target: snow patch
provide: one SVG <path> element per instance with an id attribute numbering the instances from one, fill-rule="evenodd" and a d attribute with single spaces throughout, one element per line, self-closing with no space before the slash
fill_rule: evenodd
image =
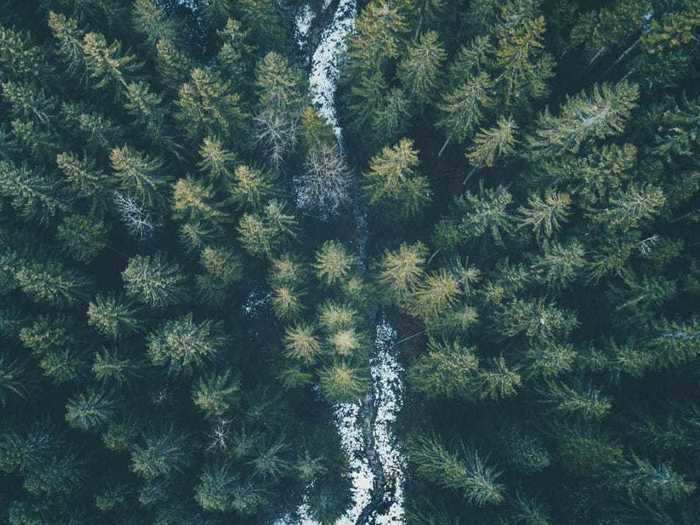
<path id="1" fill-rule="evenodd" d="M 297 44 L 300 49 L 303 49 L 307 43 L 307 38 L 315 16 L 314 12 L 309 4 L 306 4 L 300 8 L 295 17 L 295 21 Z"/>
<path id="2" fill-rule="evenodd" d="M 333 128 L 338 141 L 341 142 L 342 132 L 338 122 L 334 99 L 339 75 L 339 68 L 340 60 L 347 48 L 346 38 L 354 29 L 357 12 L 357 0 L 340 0 L 332 21 L 322 34 L 320 43 L 312 57 L 312 66 L 310 78 L 310 93 L 314 104 L 322 115 Z"/>
<path id="3" fill-rule="evenodd" d="M 376 336 L 375 345 L 378 353 L 370 360 L 370 368 L 376 400 L 376 417 L 373 431 L 376 449 L 381 462 L 388 487 L 393 490 L 389 508 L 384 514 L 375 517 L 375 524 L 384 525 L 404 523 L 403 488 L 405 477 L 404 473 L 406 462 L 392 430 L 403 404 L 403 386 L 401 380 L 403 369 L 393 352 L 397 339 L 397 331 L 383 318 L 376 328 Z"/>

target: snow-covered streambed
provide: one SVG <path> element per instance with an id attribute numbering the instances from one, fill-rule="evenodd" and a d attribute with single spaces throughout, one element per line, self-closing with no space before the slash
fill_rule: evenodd
<path id="1" fill-rule="evenodd" d="M 389 525 L 404 523 L 403 498 L 404 460 L 393 433 L 393 427 L 402 404 L 402 368 L 395 356 L 396 330 L 384 319 L 376 325 L 376 337 L 370 355 L 371 388 L 363 402 L 340 404 L 334 407 L 334 415 L 342 446 L 350 464 L 353 498 L 353 505 L 337 523 L 341 525 L 372 523 Z M 357 0 L 340 0 L 331 19 L 325 12 L 322 18 L 331 20 L 322 32 L 319 44 L 311 55 L 311 66 L 309 85 L 311 99 L 321 114 L 334 129 L 340 151 L 343 151 L 343 137 L 336 113 L 335 96 L 340 64 L 346 50 L 347 35 L 353 31 L 357 12 Z M 297 41 L 301 50 L 307 53 L 308 39 L 315 20 L 321 18 L 308 4 L 300 8 L 296 17 Z M 356 206 L 358 229 L 358 244 L 362 254 L 366 243 L 365 218 Z M 316 523 L 309 517 L 307 504 L 303 501 L 296 514 L 303 524 L 310 525 Z M 323 9 L 327 10 L 334 2 L 326 0 Z"/>

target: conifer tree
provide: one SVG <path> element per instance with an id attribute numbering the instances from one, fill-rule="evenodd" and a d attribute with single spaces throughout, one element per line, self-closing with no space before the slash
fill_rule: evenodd
<path id="1" fill-rule="evenodd" d="M 415 465 L 418 475 L 447 489 L 460 491 L 466 500 L 477 507 L 498 504 L 504 500 L 504 486 L 496 481 L 500 474 L 492 468 L 484 464 L 476 450 L 465 450 L 465 459 L 461 458 L 447 449 L 433 436 L 420 436 L 412 441 L 409 446 L 409 459 Z"/>
<path id="2" fill-rule="evenodd" d="M 430 200 L 430 194 L 429 183 L 425 177 L 417 173 L 419 162 L 417 152 L 409 139 L 401 139 L 398 144 L 392 147 L 386 147 L 370 161 L 369 171 L 363 174 L 364 182 L 363 187 L 368 197 L 370 205 L 377 206 L 384 202 L 390 204 L 396 211 L 399 217 L 412 217 L 419 213 Z"/>
<path id="3" fill-rule="evenodd" d="M 82 45 L 83 39 L 85 33 L 79 28 L 77 19 L 67 17 L 62 14 L 49 11 L 48 24 L 57 43 L 57 51 L 68 67 L 68 71 L 72 73 L 79 73 L 84 74 L 85 64 Z"/>
<path id="4" fill-rule="evenodd" d="M 405 299 L 408 294 L 413 291 L 423 276 L 425 261 L 428 254 L 426 246 L 419 242 L 412 245 L 402 243 L 398 250 L 394 251 L 386 251 L 381 262 L 381 266 L 380 281 L 384 284 L 391 295 L 398 301 Z"/>
<path id="5" fill-rule="evenodd" d="M 203 412 L 207 417 L 212 418 L 222 416 L 231 409 L 238 400 L 240 393 L 240 386 L 238 381 L 232 374 L 230 370 L 226 370 L 222 373 L 215 373 L 208 376 L 203 376 L 193 389 L 193 399 L 195 406 Z"/>
<path id="6" fill-rule="evenodd" d="M 180 303 L 185 298 L 186 280 L 182 274 L 179 266 L 168 261 L 160 254 L 152 256 L 136 256 L 130 259 L 126 269 L 121 273 L 127 295 L 151 307 L 158 308 Z"/>
<path id="7" fill-rule="evenodd" d="M 185 437 L 177 433 L 173 427 L 164 431 L 155 432 L 145 436 L 143 442 L 134 446 L 131 452 L 131 470 L 148 481 L 157 478 L 170 476 L 182 470 L 188 463 L 187 453 L 185 449 L 186 443 Z"/>
<path id="8" fill-rule="evenodd" d="M 181 128 L 191 141 L 197 143 L 207 136 L 216 136 L 228 141 L 232 138 L 232 132 L 242 130 L 246 116 L 241 107 L 240 96 L 232 90 L 231 84 L 221 79 L 214 71 L 196 68 L 191 71 L 190 80 L 179 88 L 177 104 L 179 112 L 175 115 Z"/>
<path id="9" fill-rule="evenodd" d="M 89 303 L 87 311 L 88 323 L 103 335 L 115 339 L 119 339 L 139 330 L 141 326 L 141 320 L 137 317 L 138 311 L 133 304 L 123 298 L 112 295 L 98 295 L 94 300 Z"/>
<path id="10" fill-rule="evenodd" d="M 456 342 L 444 344 L 431 339 L 428 343 L 427 352 L 420 356 L 413 364 L 409 370 L 408 378 L 412 386 L 427 397 L 431 398 L 464 399 L 471 399 L 478 390 L 479 385 L 477 373 L 479 361 L 473 348 L 465 347 Z"/>
<path id="11" fill-rule="evenodd" d="M 128 80 L 134 77 L 135 72 L 140 68 L 134 55 L 123 54 L 121 45 L 117 40 L 108 45 L 105 35 L 92 32 L 84 34 L 82 47 L 85 63 L 90 76 L 95 82 L 94 87 L 97 89 L 109 86 L 119 91 L 126 88 Z"/>
<path id="12" fill-rule="evenodd" d="M 507 157 L 513 154 L 516 141 L 516 133 L 518 128 L 515 122 L 511 118 L 507 118 L 500 117 L 496 126 L 492 128 L 480 130 L 475 136 L 473 144 L 466 154 L 471 163 L 477 167 L 493 167 L 497 159 L 503 157 Z"/>
<path id="13" fill-rule="evenodd" d="M 434 97 L 440 81 L 440 69 L 446 58 L 446 54 L 439 40 L 437 33 L 432 31 L 422 34 L 414 45 L 408 49 L 405 57 L 399 65 L 398 75 L 405 90 L 418 104 L 426 104 Z"/>
<path id="14" fill-rule="evenodd" d="M 88 263 L 101 253 L 107 245 L 107 230 L 103 221 L 95 218 L 83 215 L 69 215 L 64 218 L 58 227 L 57 234 L 58 241 L 61 241 L 63 249 L 74 259 L 84 263 Z"/>
<path id="15" fill-rule="evenodd" d="M 35 78 L 41 75 L 46 69 L 45 65 L 47 62 L 40 49 L 32 43 L 28 35 L 11 28 L 0 25 L 0 66 L 2 69 L 2 76 L 0 76 L 0 80 L 14 80 Z"/>
<path id="16" fill-rule="evenodd" d="M 113 414 L 114 406 L 113 402 L 103 392 L 95 391 L 89 391 L 71 398 L 66 405 L 66 420 L 70 426 L 83 430 L 95 430 L 109 420 Z"/>
<path id="17" fill-rule="evenodd" d="M 387 59 L 395 58 L 398 54 L 402 36 L 407 32 L 409 28 L 404 16 L 397 5 L 393 5 L 385 0 L 370 3 L 357 20 L 356 34 L 349 44 L 350 68 L 351 74 L 366 74 L 376 70 L 381 70 Z"/>
<path id="18" fill-rule="evenodd" d="M 336 241 L 327 241 L 322 246 L 316 255 L 316 261 L 314 265 L 317 277 L 325 286 L 332 286 L 337 284 L 348 278 L 356 262 L 354 257 L 348 253 L 345 247 L 340 243 Z"/>
<path id="19" fill-rule="evenodd" d="M 76 191 L 83 197 L 91 199 L 95 203 L 107 198 L 105 193 L 111 188 L 111 182 L 104 172 L 98 168 L 93 160 L 85 156 L 81 157 L 75 154 L 66 152 L 58 155 L 56 159 L 56 163 L 58 167 L 63 173 L 72 189 Z"/>
<path id="20" fill-rule="evenodd" d="M 162 200 L 162 190 L 167 180 L 159 173 L 162 167 L 162 161 L 150 157 L 127 146 L 112 149 L 110 155 L 111 165 L 121 190 L 135 196 L 144 206 L 151 207 Z"/>
<path id="21" fill-rule="evenodd" d="M 300 74 L 281 56 L 276 53 L 268 53 L 256 68 L 256 86 L 259 96 L 259 109 L 255 117 L 256 129 L 256 140 L 263 144 L 271 165 L 277 169 L 284 158 L 296 146 L 300 118 L 305 105 L 305 98 L 302 94 L 303 85 Z"/>
<path id="22" fill-rule="evenodd" d="M 367 393 L 369 382 L 364 371 L 341 362 L 330 365 L 322 369 L 319 373 L 321 391 L 328 401 L 335 403 L 355 402 Z"/>
<path id="23" fill-rule="evenodd" d="M 493 100 L 490 94 L 493 86 L 493 82 L 487 73 L 483 72 L 467 80 L 462 84 L 454 88 L 445 95 L 439 107 L 442 117 L 438 124 L 447 134 L 447 139 L 441 151 L 445 148 L 448 142 L 453 139 L 457 142 L 461 143 L 470 138 L 482 123 L 485 117 L 484 113 L 493 105 Z"/>
<path id="24" fill-rule="evenodd" d="M 37 219 L 41 222 L 46 222 L 59 212 L 66 212 L 69 208 L 67 198 L 62 196 L 62 189 L 60 183 L 39 173 L 33 172 L 25 165 L 18 166 L 6 161 L 0 161 L 0 196 L 8 200 L 13 208 L 21 215 L 29 219 Z"/>
<path id="25" fill-rule="evenodd" d="M 132 20 L 135 29 L 146 37 L 146 43 L 149 48 L 153 48 L 158 40 L 164 39 L 173 42 L 177 41 L 181 30 L 173 17 L 169 17 L 161 7 L 153 0 L 135 0 L 132 10 Z"/>
<path id="26" fill-rule="evenodd" d="M 175 373 L 188 372 L 214 357 L 222 348 L 227 341 L 221 332 L 221 326 L 211 321 L 195 322 L 191 314 L 180 318 L 168 321 L 158 330 L 149 336 L 147 348 L 150 359 L 154 364 L 167 366 L 169 370 Z"/>
<path id="27" fill-rule="evenodd" d="M 577 153 L 581 146 L 592 140 L 605 138 L 620 133 L 636 104 L 638 97 L 638 90 L 636 86 L 625 82 L 612 86 L 607 84 L 595 85 L 590 95 L 580 94 L 568 99 L 561 109 L 559 117 L 554 116 L 547 110 L 539 117 L 535 133 L 529 137 L 529 146 L 534 157 L 549 155 L 554 156 L 569 152 Z"/>

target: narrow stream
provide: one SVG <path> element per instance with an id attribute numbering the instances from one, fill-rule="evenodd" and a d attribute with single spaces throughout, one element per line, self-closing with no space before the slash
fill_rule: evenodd
<path id="1" fill-rule="evenodd" d="M 402 369 L 394 354 L 397 337 L 396 330 L 383 318 L 376 326 L 376 336 L 369 360 L 371 379 L 371 388 L 363 402 L 338 404 L 334 408 L 335 424 L 351 469 L 353 504 L 336 525 L 384 524 L 388 525 L 404 523 L 403 497 L 404 469 L 405 462 L 393 433 L 393 427 L 402 405 L 403 386 L 401 380 Z M 346 51 L 346 37 L 353 31 L 357 14 L 357 0 L 339 0 L 332 17 L 326 12 L 335 2 L 324 0 L 323 13 L 315 13 L 309 4 L 300 7 L 296 17 L 297 42 L 301 50 L 311 56 L 309 88 L 312 101 L 322 115 L 333 128 L 341 151 L 343 151 L 343 133 L 337 118 L 335 99 L 340 63 Z M 353 212 L 356 225 L 356 246 L 364 265 L 366 257 L 367 233 L 366 215 L 354 198 Z M 330 20 L 321 33 L 320 42 L 312 54 L 307 48 L 314 21 Z M 309 516 L 307 502 L 302 502 L 296 513 L 304 525 L 316 524 Z"/>

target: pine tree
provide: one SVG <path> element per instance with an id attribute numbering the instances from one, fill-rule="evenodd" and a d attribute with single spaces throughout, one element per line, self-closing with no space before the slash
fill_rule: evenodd
<path id="1" fill-rule="evenodd" d="M 160 253 L 153 256 L 136 256 L 131 258 L 126 268 L 122 273 L 122 277 L 127 295 L 151 307 L 158 308 L 178 304 L 184 299 L 186 290 L 186 279 L 182 274 L 179 265 L 168 262 Z"/>
<path id="2" fill-rule="evenodd" d="M 521 376 L 516 367 L 509 368 L 503 356 L 492 359 L 492 367 L 488 369 L 484 369 L 480 371 L 479 376 L 481 383 L 481 388 L 480 397 L 486 399 L 492 399 L 496 400 L 511 397 L 517 394 L 517 389 L 521 386 L 522 382 Z"/>
<path id="3" fill-rule="evenodd" d="M 239 481 L 235 474 L 231 472 L 231 469 L 225 465 L 207 465 L 201 475 L 199 483 L 196 487 L 196 491 L 195 498 L 197 502 L 204 510 L 217 512 L 227 512 L 233 510 L 233 496 L 236 492 L 236 487 Z"/>
<path id="4" fill-rule="evenodd" d="M 412 294 L 410 312 L 424 320 L 428 320 L 437 316 L 446 309 L 454 305 L 460 295 L 460 290 L 459 283 L 450 273 L 445 270 L 440 270 L 429 274 L 419 283 L 416 291 Z"/>
<path id="5" fill-rule="evenodd" d="M 296 236 L 297 222 L 295 216 L 286 213 L 286 206 L 278 201 L 272 200 L 265 206 L 260 214 L 247 213 L 242 216 L 237 228 L 241 244 L 253 256 L 271 256 L 286 243 Z"/>
<path id="6" fill-rule="evenodd" d="M 216 202 L 213 188 L 209 185 L 198 181 L 191 177 L 180 178 L 174 185 L 172 204 L 173 215 L 177 220 L 197 222 L 200 221 L 206 224 L 219 224 L 227 220 L 227 214 L 220 208 L 223 208 L 222 203 Z"/>
<path id="7" fill-rule="evenodd" d="M 191 314 L 180 318 L 168 321 L 159 329 L 149 335 L 147 347 L 148 355 L 154 364 L 167 366 L 170 371 L 175 373 L 184 372 L 188 373 L 194 368 L 201 366 L 204 362 L 213 358 L 223 347 L 226 341 L 219 324 L 208 320 L 199 323 L 195 322 Z"/>
<path id="8" fill-rule="evenodd" d="M 283 286 L 273 287 L 272 300 L 272 307 L 275 314 L 280 320 L 288 321 L 296 319 L 300 316 L 303 310 L 303 305 L 301 301 L 303 293 L 288 286 Z"/>
<path id="9" fill-rule="evenodd" d="M 232 165 L 235 159 L 235 154 L 225 148 L 219 140 L 213 137 L 205 137 L 199 149 L 199 156 L 202 158 L 198 165 L 199 169 L 206 174 L 213 180 L 218 180 L 227 176 L 232 170 Z"/>
<path id="10" fill-rule="evenodd" d="M 548 382 L 547 387 L 546 396 L 548 401 L 553 404 L 556 410 L 566 415 L 579 416 L 586 420 L 599 420 L 607 416 L 612 408 L 612 404 L 610 398 L 602 394 L 600 390 L 593 387 L 572 387 L 564 383 Z"/>
<path id="11" fill-rule="evenodd" d="M 48 23 L 54 38 L 57 42 L 57 51 L 68 67 L 68 71 L 73 74 L 80 73 L 84 73 L 85 65 L 82 44 L 85 33 L 79 28 L 77 19 L 66 17 L 65 15 L 49 11 Z"/>
<path id="12" fill-rule="evenodd" d="M 67 268 L 59 261 L 48 259 L 41 261 L 29 259 L 16 259 L 14 271 L 14 277 L 21 291 L 38 303 L 54 306 L 71 306 L 85 299 L 89 291 L 91 284 L 88 278 L 73 269 Z"/>
<path id="13" fill-rule="evenodd" d="M 330 333 L 340 330 L 350 329 L 356 325 L 358 314 L 354 308 L 346 304 L 341 304 L 334 301 L 325 301 L 319 308 L 319 323 L 323 329 Z"/>
<path id="14" fill-rule="evenodd" d="M 209 418 L 221 417 L 231 409 L 237 402 L 240 395 L 240 387 L 239 380 L 232 375 L 231 371 L 227 369 L 222 373 L 215 373 L 201 378 L 193 389 L 192 395 L 195 406 L 199 409 Z"/>
<path id="15" fill-rule="evenodd" d="M 127 85 L 126 89 L 124 106 L 127 111 L 134 119 L 134 124 L 145 127 L 148 133 L 157 142 L 161 139 L 164 131 L 164 113 L 162 105 L 163 97 L 159 94 L 154 92 L 147 83 L 141 81 L 139 82 L 132 82 Z"/>
<path id="16" fill-rule="evenodd" d="M 583 246 L 577 241 L 572 241 L 565 245 L 558 243 L 547 243 L 544 247 L 544 253 L 535 260 L 532 267 L 536 274 L 539 280 L 549 287 L 555 289 L 565 288 L 571 284 L 577 277 L 586 263 L 584 256 L 585 252 Z"/>
<path id="17" fill-rule="evenodd" d="M 57 231 L 57 238 L 61 243 L 62 249 L 75 260 L 85 263 L 89 263 L 102 252 L 107 245 L 107 237 L 108 233 L 105 225 L 103 221 L 95 218 L 83 215 L 71 215 L 64 217 Z"/>
<path id="18" fill-rule="evenodd" d="M 85 431 L 92 430 L 96 430 L 108 421 L 113 415 L 114 407 L 114 403 L 105 393 L 94 390 L 71 397 L 66 405 L 66 413 L 65 418 L 68 424 L 73 427 Z"/>
<path id="19" fill-rule="evenodd" d="M 18 397 L 23 399 L 27 398 L 29 385 L 26 370 L 26 365 L 18 360 L 11 360 L 10 356 L 2 356 L 0 359 L 0 407 L 6 408 L 9 400 Z"/>
<path id="20" fill-rule="evenodd" d="M 46 222 L 59 212 L 68 211 L 69 207 L 67 198 L 63 196 L 60 183 L 51 179 L 40 173 L 32 172 L 27 165 L 17 166 L 7 161 L 0 161 L 0 197 L 8 199 L 12 207 L 21 215 L 29 219 L 37 219 L 41 222 Z"/>
<path id="21" fill-rule="evenodd" d="M 538 194 L 531 195 L 528 199 L 528 207 L 522 207 L 518 210 L 520 215 L 519 222 L 519 228 L 530 227 L 538 240 L 543 236 L 548 238 L 561 228 L 561 223 L 566 221 L 568 215 L 571 202 L 571 197 L 567 194 L 562 194 L 555 192 L 547 192 L 542 199 Z"/>
<path id="22" fill-rule="evenodd" d="M 177 102 L 178 110 L 176 118 L 182 130 L 192 142 L 199 143 L 205 136 L 215 136 L 225 141 L 231 140 L 234 132 L 243 130 L 246 117 L 242 109 L 239 95 L 233 91 L 229 83 L 224 81 L 214 72 L 195 67 L 191 73 L 190 80 L 180 87 Z"/>
<path id="23" fill-rule="evenodd" d="M 497 28 L 498 42 L 496 53 L 496 63 L 503 70 L 497 79 L 504 84 L 504 98 L 506 106 L 515 105 L 521 109 L 527 101 L 540 98 L 548 93 L 547 82 L 553 75 L 554 62 L 549 53 L 542 51 L 544 47 L 545 17 L 534 15 L 531 5 L 535 2 L 510 2 L 501 9 L 501 22 Z"/>
<path id="24" fill-rule="evenodd" d="M 461 143 L 471 137 L 485 118 L 484 113 L 494 104 L 490 93 L 493 87 L 493 82 L 487 73 L 482 72 L 449 91 L 444 97 L 439 107 L 442 116 L 437 125 L 447 133 L 447 140 L 443 146 L 441 153 L 451 139 Z"/>
<path id="25" fill-rule="evenodd" d="M 328 366 L 322 369 L 319 373 L 321 391 L 327 400 L 334 403 L 342 403 L 355 402 L 365 395 L 369 386 L 369 381 L 364 371 L 350 366 L 344 363 L 340 362 Z"/>
<path id="26" fill-rule="evenodd" d="M 448 343 L 440 343 L 432 339 L 428 341 L 427 352 L 420 356 L 410 367 L 408 377 L 410 384 L 418 391 L 429 398 L 464 399 L 471 399 L 478 390 L 479 385 L 476 373 L 478 369 L 479 361 L 473 348 L 463 346 L 456 342 Z"/>
<path id="27" fill-rule="evenodd" d="M 140 330 L 142 323 L 138 316 L 138 311 L 132 303 L 120 297 L 112 295 L 104 295 L 100 294 L 94 300 L 89 303 L 87 311 L 88 323 L 104 336 L 114 339 L 122 338 Z"/>
<path id="28" fill-rule="evenodd" d="M 273 184 L 274 180 L 272 176 L 266 172 L 249 167 L 245 165 L 240 165 L 236 167 L 233 177 L 233 180 L 229 186 L 229 191 L 232 201 L 238 206 L 243 208 L 256 210 L 262 207 L 263 203 L 269 199 L 273 194 Z"/>
<path id="29" fill-rule="evenodd" d="M 402 36 L 409 30 L 408 25 L 398 6 L 393 5 L 385 0 L 370 3 L 361 13 L 356 23 L 356 34 L 350 42 L 349 49 L 350 62 L 349 66 L 351 75 L 365 74 L 382 69 L 386 61 L 397 57 Z"/>
<path id="30" fill-rule="evenodd" d="M 97 203 L 102 201 L 107 198 L 106 193 L 111 188 L 112 184 L 107 175 L 97 167 L 95 162 L 88 157 L 84 156 L 82 158 L 74 154 L 66 152 L 58 155 L 56 159 L 56 163 L 58 167 L 63 173 L 72 189 L 79 193 L 83 197 L 88 198 Z"/>
<path id="31" fill-rule="evenodd" d="M 153 48 L 157 42 L 162 39 L 173 42 L 176 42 L 182 30 L 178 25 L 173 17 L 168 16 L 155 0 L 135 0 L 132 9 L 132 20 L 135 30 L 146 37 L 146 44 L 148 48 Z"/>
<path id="32" fill-rule="evenodd" d="M 268 53 L 258 65 L 256 69 L 256 86 L 259 97 L 259 108 L 255 117 L 256 131 L 256 141 L 263 144 L 271 165 L 277 169 L 289 152 L 293 150 L 297 142 L 301 115 L 306 104 L 300 72 L 290 66 L 286 59 L 276 53 Z"/>
<path id="33" fill-rule="evenodd" d="M 475 167 L 493 167 L 497 159 L 510 156 L 514 153 L 514 147 L 516 140 L 517 124 L 510 118 L 506 118 L 500 117 L 496 126 L 492 128 L 480 130 L 475 136 L 472 147 L 467 151 L 466 156 Z"/>
<path id="34" fill-rule="evenodd" d="M 521 299 L 517 299 L 502 306 L 496 317 L 498 333 L 505 337 L 514 337 L 522 334 L 535 341 L 549 341 L 558 336 L 567 336 L 578 324 L 575 314 L 568 311 L 560 309 L 556 304 L 539 299 L 527 301 Z"/>
<path id="35" fill-rule="evenodd" d="M 121 45 L 118 41 L 108 44 L 104 35 L 92 32 L 84 34 L 82 47 L 84 59 L 86 66 L 91 78 L 95 81 L 94 87 L 97 89 L 109 86 L 119 91 L 127 88 L 127 83 L 141 66 L 137 63 L 134 55 L 122 53 Z"/>
<path id="36" fill-rule="evenodd" d="M 349 277 L 356 263 L 355 257 L 350 254 L 342 244 L 336 241 L 326 241 L 317 252 L 314 266 L 318 280 L 326 286 L 332 286 L 342 282 Z"/>
<path id="37" fill-rule="evenodd" d="M 136 444 L 131 452 L 131 471 L 147 480 L 153 480 L 160 477 L 168 477 L 182 470 L 188 463 L 185 437 L 175 432 L 174 427 L 167 430 L 146 435 L 142 444 Z"/>
<path id="38" fill-rule="evenodd" d="M 146 154 L 137 151 L 127 146 L 112 149 L 110 155 L 111 165 L 121 190 L 136 197 L 145 207 L 150 207 L 162 201 L 162 191 L 167 181 L 160 173 L 163 163 L 158 159 L 152 158 Z"/>
<path id="39" fill-rule="evenodd" d="M 401 301 L 407 297 L 409 293 L 413 291 L 423 277 L 425 261 L 428 254 L 427 246 L 419 242 L 412 245 L 402 243 L 397 251 L 386 251 L 381 262 L 381 272 L 379 276 L 380 281 L 395 300 Z"/>
<path id="40" fill-rule="evenodd" d="M 606 84 L 594 86 L 590 95 L 580 94 L 568 99 L 561 109 L 559 117 L 555 117 L 547 110 L 539 117 L 536 131 L 528 138 L 532 157 L 554 156 L 566 153 L 577 153 L 583 145 L 593 140 L 606 138 L 623 132 L 624 126 L 636 104 L 638 97 L 637 86 L 624 82 L 613 86 Z"/>
<path id="41" fill-rule="evenodd" d="M 416 215 L 426 206 L 430 199 L 430 190 L 428 180 L 423 176 L 416 173 L 419 163 L 417 151 L 413 148 L 413 142 L 408 139 L 401 139 L 398 144 L 392 147 L 386 147 L 370 161 L 369 171 L 363 174 L 363 188 L 368 197 L 370 205 L 377 206 L 383 203 L 389 203 L 400 217 L 411 217 Z"/>
<path id="42" fill-rule="evenodd" d="M 462 218 L 458 226 L 458 233 L 464 240 L 478 239 L 488 234 L 495 243 L 503 244 L 504 236 L 512 231 L 512 224 L 513 220 L 508 209 L 512 201 L 512 194 L 501 185 L 494 189 L 485 189 L 481 185 L 479 194 L 475 195 L 469 191 L 455 201 L 456 209 Z"/>
<path id="43" fill-rule="evenodd" d="M 414 465 L 419 476 L 446 489 L 460 491 L 465 499 L 471 504 L 478 507 L 499 504 L 504 500 L 504 486 L 496 481 L 501 474 L 484 464 L 476 450 L 464 450 L 464 459 L 446 449 L 434 436 L 421 436 L 414 439 L 409 445 L 409 461 Z"/>
<path id="44" fill-rule="evenodd" d="M 159 39 L 156 45 L 156 50 L 157 54 L 156 61 L 157 68 L 164 84 L 172 91 L 177 91 L 189 78 L 194 66 L 194 62 L 192 58 L 172 41 L 164 39 Z"/>
<path id="45" fill-rule="evenodd" d="M 640 497 L 652 503 L 663 504 L 680 500 L 688 497 L 695 492 L 696 484 L 686 480 L 668 464 L 654 465 L 632 454 L 632 459 L 627 461 L 623 468 L 621 483 L 626 489 L 630 497 L 634 500 Z"/>
<path id="46" fill-rule="evenodd" d="M 92 372 L 95 379 L 105 385 L 109 384 L 124 385 L 139 376 L 139 369 L 142 363 L 123 356 L 124 352 L 122 352 L 117 349 L 109 349 L 105 348 L 96 354 L 92 368 Z"/>
<path id="47" fill-rule="evenodd" d="M 436 32 L 431 31 L 421 35 L 419 39 L 407 51 L 405 56 L 398 66 L 398 76 L 405 90 L 413 100 L 422 105 L 431 102 L 440 84 L 440 71 L 446 58 L 446 54 Z"/>
<path id="48" fill-rule="evenodd" d="M 46 71 L 46 67 L 47 61 L 41 50 L 30 41 L 29 36 L 13 29 L 0 25 L 0 67 L 3 73 L 0 77 L 0 81 L 26 79 L 36 78 Z"/>
<path id="49" fill-rule="evenodd" d="M 290 358 L 306 364 L 311 364 L 316 360 L 321 350 L 320 342 L 314 334 L 313 327 L 302 324 L 287 328 L 284 339 L 286 354 Z"/>

